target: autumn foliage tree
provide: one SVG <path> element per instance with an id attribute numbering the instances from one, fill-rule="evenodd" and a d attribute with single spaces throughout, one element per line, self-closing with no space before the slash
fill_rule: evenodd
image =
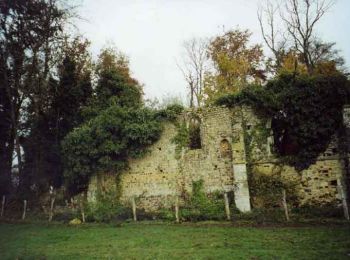
<path id="1" fill-rule="evenodd" d="M 204 94 L 207 100 L 212 100 L 223 94 L 236 93 L 248 86 L 249 83 L 258 83 L 265 79 L 263 68 L 263 52 L 260 44 L 250 45 L 249 42 L 251 34 L 248 30 L 242 30 L 236 29 L 223 33 L 225 34 L 215 37 L 210 43 L 208 49 L 208 54 L 213 64 L 213 71 L 206 73 Z"/>

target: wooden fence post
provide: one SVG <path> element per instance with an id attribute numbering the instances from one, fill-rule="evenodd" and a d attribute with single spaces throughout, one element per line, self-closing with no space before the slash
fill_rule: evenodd
<path id="1" fill-rule="evenodd" d="M 4 196 L 3 194 L 2 199 L 1 213 L 1 217 L 3 217 L 4 213 L 5 204 L 6 198 L 5 194 Z"/>
<path id="2" fill-rule="evenodd" d="M 51 201 L 50 205 L 49 220 L 49 222 L 51 222 L 53 217 L 53 213 L 54 215 L 53 211 L 54 207 L 55 197 L 52 197 L 50 203 Z"/>
<path id="3" fill-rule="evenodd" d="M 282 193 L 283 196 L 282 201 L 283 205 L 286 218 L 287 221 L 291 220 L 289 218 L 289 216 L 288 207 L 286 199 L 286 190 L 284 189 L 283 188 Z"/>
<path id="4" fill-rule="evenodd" d="M 26 216 L 27 202 L 27 200 L 24 200 L 23 212 L 22 216 L 22 220 L 24 220 Z"/>
<path id="5" fill-rule="evenodd" d="M 179 220 L 179 201 L 178 196 L 176 196 L 175 203 L 175 213 L 176 223 L 177 223 L 181 222 Z"/>
<path id="6" fill-rule="evenodd" d="M 229 205 L 229 201 L 227 193 L 225 191 L 224 195 L 225 209 L 225 210 L 227 218 L 227 220 L 231 220 L 230 210 Z"/>
<path id="7" fill-rule="evenodd" d="M 132 207 L 133 217 L 134 221 L 137 221 L 136 207 L 135 198 L 136 197 L 132 197 L 131 201 L 132 203 Z"/>
<path id="8" fill-rule="evenodd" d="M 83 201 L 83 195 L 81 195 L 80 200 L 80 209 L 82 218 L 82 222 L 85 223 L 85 215 Z"/>

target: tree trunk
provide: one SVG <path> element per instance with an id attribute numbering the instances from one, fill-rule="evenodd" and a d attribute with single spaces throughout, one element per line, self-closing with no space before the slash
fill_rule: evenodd
<path id="1" fill-rule="evenodd" d="M 1 170 L 0 177 L 0 187 L 1 193 L 0 195 L 8 195 L 11 191 L 11 180 L 12 160 L 12 156 L 10 156 L 12 149 L 13 149 L 11 144 L 9 144 L 9 147 L 4 147 L 4 149 L 0 155 L 0 172 Z"/>
<path id="2" fill-rule="evenodd" d="M 4 213 L 6 198 L 5 194 L 4 196 L 3 194 L 2 199 L 1 214 L 0 216 L 3 217 Z"/>
<path id="3" fill-rule="evenodd" d="M 1 99 L 3 103 L 5 109 L 4 116 L 2 123 L 4 127 L 1 131 L 3 140 L 0 144 L 0 167 L 1 171 L 0 178 L 0 189 L 2 192 L 2 194 L 9 194 L 11 190 L 11 181 L 12 161 L 12 157 L 14 148 L 14 144 L 13 123 L 12 117 L 13 107 L 13 100 L 9 83 L 7 63 L 8 58 L 8 54 L 4 49 L 0 54 L 0 71 L 2 72 L 1 79 Z"/>
<path id="4" fill-rule="evenodd" d="M 344 214 L 345 219 L 350 220 L 349 211 L 350 186 L 350 166 L 349 157 L 350 153 L 349 149 L 350 143 L 350 136 L 349 138 L 350 130 L 350 107 L 344 107 L 343 112 L 343 121 L 341 126 L 338 132 L 338 144 L 339 154 L 340 158 L 339 159 L 342 163 L 343 169 L 342 173 L 337 180 L 338 192 L 341 198 Z"/>

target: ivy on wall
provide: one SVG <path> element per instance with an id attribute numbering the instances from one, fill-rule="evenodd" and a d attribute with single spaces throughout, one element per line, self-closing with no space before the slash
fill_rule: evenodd
<path id="1" fill-rule="evenodd" d="M 293 205 L 298 205 L 298 199 L 296 189 L 297 184 L 290 181 L 286 182 L 281 178 L 280 174 L 276 173 L 271 175 L 267 175 L 259 172 L 255 170 L 254 173 L 249 175 L 249 183 L 251 200 L 253 208 L 268 208 L 281 207 L 282 197 L 282 191 L 285 190 L 286 192 L 288 204 L 289 203 Z"/>
<path id="2" fill-rule="evenodd" d="M 66 185 L 71 193 L 76 194 L 86 190 L 91 176 L 98 173 L 107 172 L 118 174 L 128 167 L 128 159 L 133 158 L 139 158 L 145 155 L 148 151 L 148 147 L 159 139 L 163 129 L 162 121 L 174 121 L 183 108 L 177 105 L 173 105 L 161 110 L 155 110 L 144 107 L 122 107 L 116 104 L 113 104 L 104 110 L 99 111 L 98 115 L 74 130 L 67 135 L 62 144 L 62 150 L 65 156 L 65 177 Z"/>
<path id="3" fill-rule="evenodd" d="M 186 125 L 186 122 L 176 122 L 175 125 L 177 129 L 177 133 L 176 134 L 172 139 L 171 141 L 176 145 L 175 149 L 175 153 L 176 159 L 179 159 L 183 148 L 188 147 L 190 142 L 189 131 Z"/>
<path id="4" fill-rule="evenodd" d="M 315 162 L 318 156 L 326 150 L 332 138 L 342 126 L 342 111 L 344 104 L 348 103 L 350 90 L 348 79 L 344 75 L 330 76 L 313 76 L 290 74 L 284 74 L 268 82 L 266 86 L 252 86 L 235 95 L 227 95 L 220 98 L 216 101 L 216 105 L 224 105 L 229 107 L 233 107 L 239 105 L 250 105 L 260 116 L 271 118 L 271 127 L 273 131 L 274 139 L 274 151 L 283 161 L 299 170 L 303 170 Z"/>
<path id="5" fill-rule="evenodd" d="M 180 214 L 183 219 L 192 221 L 209 220 L 221 220 L 225 219 L 225 209 L 223 197 L 223 194 L 218 191 L 213 193 L 209 195 L 205 193 L 204 188 L 204 180 L 192 181 L 192 193 L 188 194 L 189 193 L 183 194 L 184 204 L 181 208 Z"/>
<path id="6" fill-rule="evenodd" d="M 177 159 L 179 159 L 183 148 L 196 149 L 200 149 L 201 147 L 200 126 L 200 122 L 196 121 L 195 122 L 193 118 L 189 120 L 189 124 L 188 125 L 184 119 L 182 122 L 174 122 L 176 129 L 177 127 L 177 131 L 176 135 L 171 139 L 172 143 L 176 144 L 175 151 L 176 160 Z"/>

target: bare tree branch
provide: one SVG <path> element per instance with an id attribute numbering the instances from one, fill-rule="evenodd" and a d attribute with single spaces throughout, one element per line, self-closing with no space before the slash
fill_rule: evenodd
<path id="1" fill-rule="evenodd" d="M 312 45 L 312 41 L 315 39 L 314 32 L 315 27 L 320 20 L 325 14 L 334 4 L 336 0 L 285 0 L 284 10 L 281 11 L 281 17 L 285 24 L 287 30 L 294 41 L 296 50 L 299 51 L 307 67 L 309 73 L 313 72 L 315 65 L 315 61 L 313 56 L 311 52 Z"/>
<path id="2" fill-rule="evenodd" d="M 190 106 L 201 106 L 201 97 L 203 92 L 204 84 L 204 74 L 207 69 L 207 64 L 208 60 L 207 55 L 207 47 L 208 41 L 204 39 L 199 39 L 193 38 L 183 43 L 184 54 L 181 65 L 177 64 L 183 75 L 188 85 L 190 93 Z"/>

